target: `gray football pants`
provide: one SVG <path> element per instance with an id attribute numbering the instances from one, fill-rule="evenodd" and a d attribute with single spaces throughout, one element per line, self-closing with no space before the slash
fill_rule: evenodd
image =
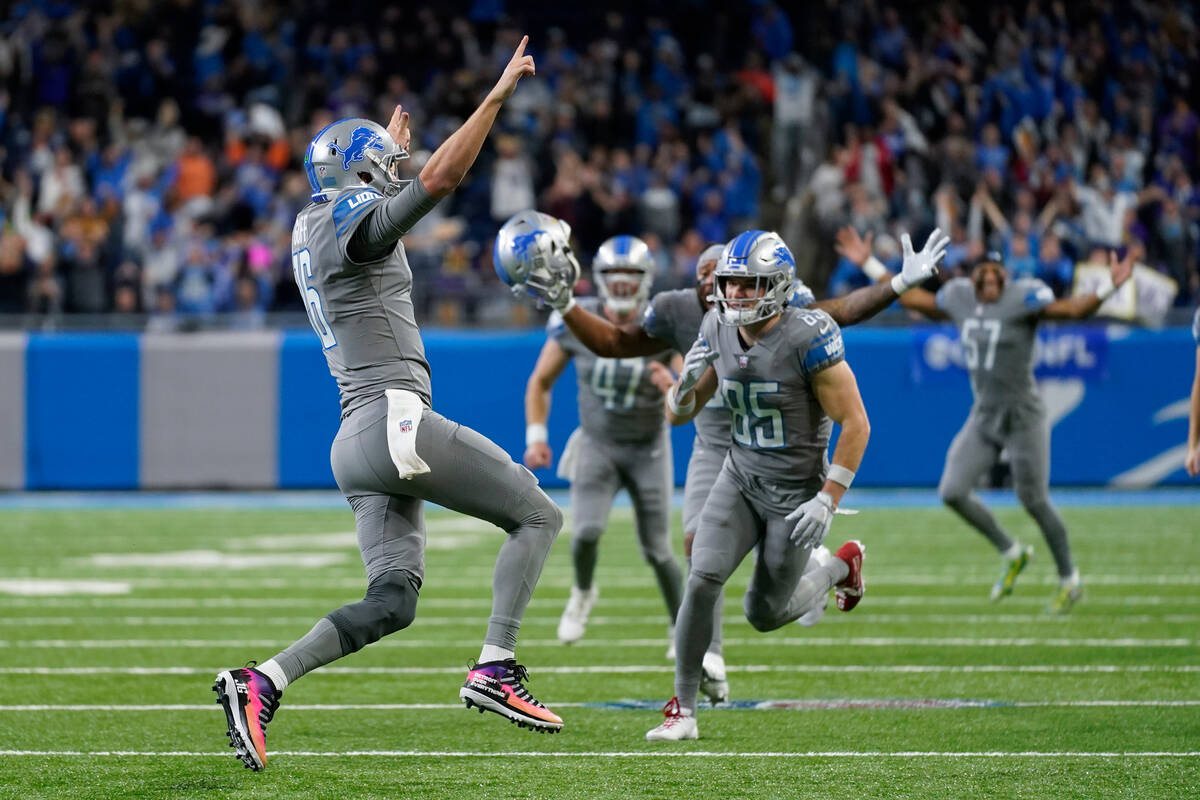
<path id="1" fill-rule="evenodd" d="M 670 509 L 672 498 L 672 455 L 670 437 L 665 430 L 648 443 L 619 443 L 603 440 L 582 430 L 570 490 L 570 500 L 574 521 L 572 543 L 576 585 L 583 589 L 591 588 L 598 554 L 598 542 L 605 529 L 615 495 L 623 487 L 629 492 L 634 509 L 636 534 L 643 558 L 654 570 L 671 622 L 675 621 L 682 595 L 682 573 L 670 545 Z"/>
<path id="2" fill-rule="evenodd" d="M 796 620 L 829 592 L 839 578 L 832 566 L 808 566 L 811 549 L 794 547 L 789 538 L 794 525 L 782 516 L 761 507 L 746 496 L 726 465 L 718 475 L 702 513 L 692 552 L 692 564 L 676 629 L 675 693 L 682 707 L 695 710 L 704 654 L 712 637 L 713 608 L 723 586 L 748 553 L 757 546 L 758 556 L 743 604 L 746 619 L 759 631 L 770 631 Z"/>
<path id="3" fill-rule="evenodd" d="M 345 418 L 330 452 L 334 476 L 355 513 L 358 543 L 368 578 L 368 589 L 364 600 L 341 607 L 319 621 L 307 635 L 274 657 L 291 680 L 409 625 L 415 613 L 416 596 L 424 574 L 425 529 L 422 503 L 427 500 L 496 525 L 507 533 L 494 567 L 492 611 L 484 643 L 514 650 L 521 620 L 563 519 L 559 509 L 538 486 L 533 475 L 485 437 L 424 408 L 417 431 L 416 452 L 430 466 L 430 472 L 402 481 L 390 456 L 386 435 L 387 402 L 383 396 Z"/>
<path id="4" fill-rule="evenodd" d="M 693 441 L 693 448 L 687 469 L 682 512 L 686 548 L 689 538 L 693 539 L 690 544 L 694 548 L 694 538 L 699 526 L 700 516 L 705 503 L 721 470 L 728 449 L 704 444 L 697 436 Z M 724 592 L 722 588 L 713 608 L 713 631 L 709 651 L 718 654 L 722 653 Z M 692 565 L 692 557 L 690 547 L 687 552 L 687 564 L 689 573 Z"/>
<path id="5" fill-rule="evenodd" d="M 976 494 L 974 488 L 981 476 L 997 462 L 1002 449 L 1007 448 L 1010 457 L 1015 490 L 1022 505 L 1038 524 L 1052 553 L 1059 575 L 1067 578 L 1074 570 L 1065 524 L 1049 500 L 1049 428 L 1045 414 L 1028 416 L 995 433 L 973 412 L 954 439 L 947 454 L 944 470 L 939 485 L 939 494 L 943 502 L 985 535 L 1001 553 L 1013 545 L 1013 539 L 998 523 Z"/>

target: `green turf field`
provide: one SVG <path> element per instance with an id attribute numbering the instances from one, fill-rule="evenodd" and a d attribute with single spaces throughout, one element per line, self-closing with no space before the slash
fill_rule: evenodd
<path id="1" fill-rule="evenodd" d="M 601 550 L 600 599 L 584 641 L 567 649 L 553 639 L 570 580 L 568 537 L 557 542 L 527 616 L 519 656 L 531 669 L 530 690 L 565 718 L 563 733 L 541 736 L 463 709 L 456 699 L 467 661 L 477 655 L 488 611 L 491 565 L 502 535 L 465 518 L 431 514 L 426 585 L 413 627 L 290 686 L 268 734 L 271 762 L 262 774 L 246 771 L 226 747 L 223 717 L 209 688 L 216 669 L 272 656 L 333 607 L 360 597 L 363 581 L 349 511 L 3 511 L 0 523 L 0 798 L 595 798 L 967 798 L 1200 797 L 1200 508 L 1065 509 L 1087 588 L 1084 602 L 1066 619 L 1041 612 L 1053 589 L 1051 559 L 1025 516 L 1002 510 L 1002 521 L 1038 547 L 1038 557 L 1007 602 L 992 606 L 986 597 L 998 563 L 983 541 L 940 510 L 874 510 L 836 520 L 830 545 L 852 536 L 867 543 L 867 596 L 851 615 L 831 610 L 820 626 L 758 634 L 739 615 L 745 568 L 731 581 L 725 630 L 734 701 L 804 700 L 799 709 L 702 709 L 699 742 L 648 744 L 643 734 L 662 718 L 658 711 L 603 706 L 631 700 L 657 707 L 673 693 L 663 611 L 651 573 L 636 554 L 628 511 L 617 510 Z M 102 585 L 48 587 L 43 581 L 99 581 Z M 27 594 L 81 588 L 111 594 Z"/>

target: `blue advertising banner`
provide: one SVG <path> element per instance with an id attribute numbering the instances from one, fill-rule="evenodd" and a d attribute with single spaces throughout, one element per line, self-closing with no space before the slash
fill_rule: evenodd
<path id="1" fill-rule="evenodd" d="M 1044 324 L 1038 329 L 1034 371 L 1036 377 L 1078 377 L 1091 380 L 1105 377 L 1110 332 L 1103 326 L 1057 326 Z M 913 380 L 918 383 L 945 379 L 962 380 L 966 373 L 964 350 L 957 330 L 952 324 L 913 328 L 911 360 Z M 1121 326 L 1112 326 L 1118 332 L 1126 329 Z"/>

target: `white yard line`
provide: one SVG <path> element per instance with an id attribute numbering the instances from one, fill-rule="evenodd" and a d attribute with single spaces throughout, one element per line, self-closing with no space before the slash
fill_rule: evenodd
<path id="1" fill-rule="evenodd" d="M 849 673 L 928 674 L 1182 674 L 1200 673 L 1200 664 L 1190 665 L 1136 664 L 1124 665 L 1014 665 L 992 664 L 967 665 L 913 664 L 887 665 L 865 664 L 814 664 L 742 665 L 730 663 L 727 668 L 730 673 L 818 673 L 837 674 Z M 144 675 L 167 676 L 214 675 L 225 667 L 172 666 L 168 667 L 110 666 L 64 667 L 12 666 L 0 668 L 0 675 Z M 466 670 L 464 666 L 393 666 L 361 667 L 325 666 L 314 675 L 464 675 Z M 671 674 L 675 666 L 668 664 L 648 665 L 594 665 L 533 667 L 533 674 L 577 675 L 582 674 Z"/>
<path id="2" fill-rule="evenodd" d="M 951 648 L 992 647 L 1087 647 L 1110 648 L 1188 648 L 1197 646 L 1196 640 L 1189 638 L 1094 638 L 980 637 L 773 637 L 728 638 L 723 641 L 726 646 L 818 647 L 896 647 L 909 646 Z M 236 649 L 287 647 L 292 640 L 274 639 L 244 640 L 214 639 L 33 639 L 29 640 L 0 640 L 0 649 L 64 649 L 191 648 Z M 376 646 L 386 648 L 473 648 L 478 646 L 478 640 L 409 639 L 394 637 L 382 640 Z M 572 648 L 662 647 L 668 640 L 664 637 L 620 639 L 588 639 L 574 643 Z M 523 647 L 564 647 L 557 639 L 523 639 Z"/>
<path id="3" fill-rule="evenodd" d="M 556 752 L 534 751 L 483 752 L 469 751 L 374 750 L 367 751 L 276 751 L 271 753 L 271 757 L 305 757 L 338 758 L 354 757 L 435 758 L 523 758 L 546 759 L 583 758 L 785 758 L 808 759 L 835 758 L 898 758 L 902 759 L 973 758 L 993 759 L 1022 758 L 1050 759 L 1063 758 L 1121 759 L 1128 758 L 1200 758 L 1200 751 L 1013 751 L 808 751 L 788 752 L 680 751 L 676 750 Z M 199 752 L 181 751 L 141 751 L 17 750 L 0 750 L 0 757 L 138 757 L 229 758 L 230 751 Z"/>

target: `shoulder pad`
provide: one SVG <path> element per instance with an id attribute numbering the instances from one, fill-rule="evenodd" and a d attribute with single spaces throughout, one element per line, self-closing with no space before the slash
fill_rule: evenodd
<path id="1" fill-rule="evenodd" d="M 382 195 L 374 189 L 365 186 L 357 190 L 349 190 L 341 193 L 333 201 L 331 212 L 336 231 L 336 235 L 340 237 L 349 231 L 356 220 L 360 219 L 364 212 L 382 200 Z"/>

